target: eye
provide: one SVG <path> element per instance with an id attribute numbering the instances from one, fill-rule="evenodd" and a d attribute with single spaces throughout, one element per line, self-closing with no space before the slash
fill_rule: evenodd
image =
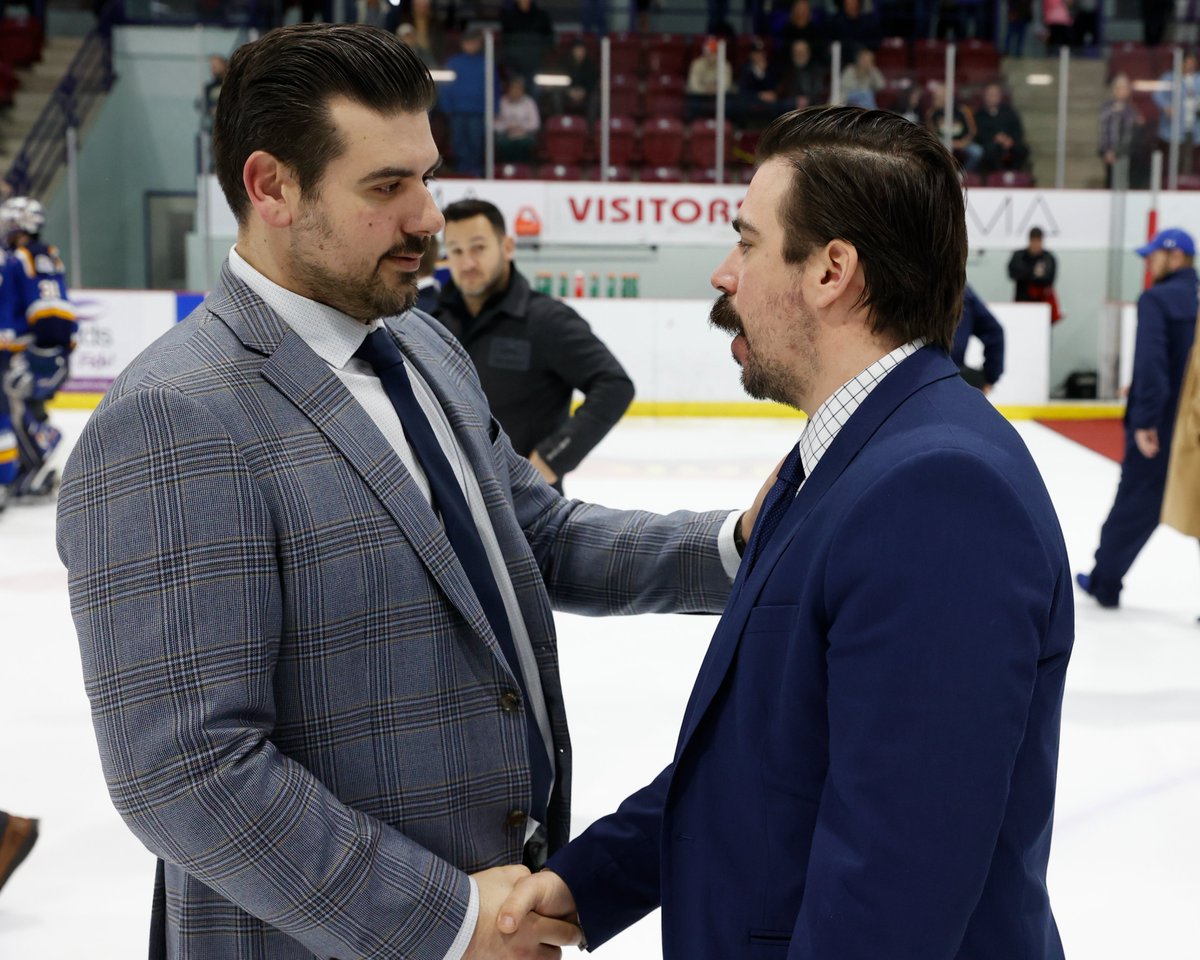
<path id="1" fill-rule="evenodd" d="M 736 247 L 743 253 L 750 249 L 751 244 L 743 239 L 739 239 L 736 243 Z"/>
<path id="2" fill-rule="evenodd" d="M 385 196 L 389 196 L 395 193 L 399 188 L 400 184 L 397 182 L 392 182 L 375 188 L 376 192 Z"/>

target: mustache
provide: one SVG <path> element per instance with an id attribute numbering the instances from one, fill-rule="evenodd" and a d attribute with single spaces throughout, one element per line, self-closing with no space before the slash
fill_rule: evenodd
<path id="1" fill-rule="evenodd" d="M 742 320 L 736 309 L 732 306 L 728 294 L 722 294 L 714 303 L 710 311 L 709 322 L 713 327 L 736 336 L 744 333 Z"/>
<path id="2" fill-rule="evenodd" d="M 404 256 L 412 256 L 423 257 L 428 250 L 432 241 L 431 237 L 409 237 L 401 244 L 389 250 L 385 255 L 393 257 Z"/>

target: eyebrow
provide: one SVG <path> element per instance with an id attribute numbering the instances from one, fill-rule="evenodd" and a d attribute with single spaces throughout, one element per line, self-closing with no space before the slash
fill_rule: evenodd
<path id="1" fill-rule="evenodd" d="M 739 235 L 744 233 L 759 234 L 761 232 L 743 218 L 739 217 L 733 220 L 731 225 Z"/>
<path id="2" fill-rule="evenodd" d="M 418 176 L 417 172 L 409 168 L 399 167 L 382 167 L 371 172 L 360 179 L 359 184 L 365 184 L 371 182 L 396 179 L 401 180 Z M 435 162 L 421 177 L 431 177 L 440 169 L 444 161 L 440 156 Z"/>

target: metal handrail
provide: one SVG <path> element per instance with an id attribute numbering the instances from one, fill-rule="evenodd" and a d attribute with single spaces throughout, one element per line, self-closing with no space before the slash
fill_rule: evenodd
<path id="1" fill-rule="evenodd" d="M 49 188 L 67 162 L 67 131 L 73 128 L 77 130 L 90 114 L 99 98 L 110 90 L 114 81 L 112 50 L 112 29 L 113 13 L 106 11 L 100 22 L 86 37 L 25 139 L 4 177 L 16 194 L 37 196 L 45 202 Z"/>

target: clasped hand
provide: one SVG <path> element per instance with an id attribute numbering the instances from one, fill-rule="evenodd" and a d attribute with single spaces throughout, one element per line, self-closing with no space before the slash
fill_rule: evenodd
<path id="1" fill-rule="evenodd" d="M 472 875 L 479 892 L 479 914 L 474 933 L 463 960 L 553 960 L 561 956 L 561 947 L 581 944 L 582 933 L 578 925 L 574 900 L 562 879 L 548 870 L 532 875 L 524 866 L 507 866 L 488 869 Z"/>

